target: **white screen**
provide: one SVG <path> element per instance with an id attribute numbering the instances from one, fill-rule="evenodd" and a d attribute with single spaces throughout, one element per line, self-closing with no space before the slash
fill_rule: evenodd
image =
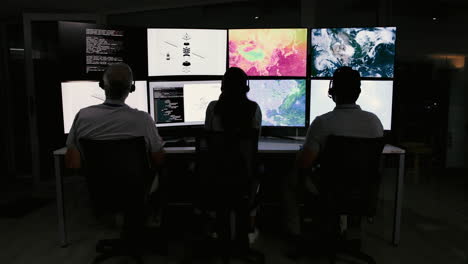
<path id="1" fill-rule="evenodd" d="M 72 81 L 70 82 L 65 82 L 61 83 L 62 95 L 63 123 L 64 121 L 64 132 L 69 133 L 74 119 L 79 110 L 89 106 L 103 103 L 105 99 L 105 92 L 99 87 L 99 83 L 94 81 Z M 131 107 L 146 112 L 148 111 L 147 88 L 146 81 L 135 81 L 135 91 L 129 94 L 129 95 L 125 102 Z"/>
<path id="2" fill-rule="evenodd" d="M 221 93 L 221 81 L 187 81 L 185 82 L 150 82 L 150 93 L 152 97 L 150 104 L 150 108 L 151 114 L 158 124 L 158 127 L 185 125 L 203 125 L 205 120 L 206 109 L 209 103 L 214 100 L 218 100 L 219 96 Z M 175 89 L 173 88 L 180 89 L 179 95 L 172 98 L 179 98 L 180 101 L 176 102 L 170 102 L 173 104 L 179 104 L 175 108 L 183 107 L 183 110 L 175 109 L 174 113 L 183 115 L 183 118 L 177 121 L 172 121 L 162 122 L 157 118 L 158 114 L 155 105 L 156 98 L 158 97 L 156 93 L 158 91 L 163 91 L 166 89 Z"/>
<path id="3" fill-rule="evenodd" d="M 361 81 L 361 93 L 356 103 L 364 110 L 374 113 L 381 121 L 385 130 L 391 130 L 392 107 L 393 85 L 393 81 L 383 81 L 379 80 L 375 81 L 371 80 Z M 331 98 L 328 98 L 329 80 L 311 80 L 310 121 L 314 120 L 316 116 L 321 115 L 333 110 L 335 106 L 335 104 Z"/>
<path id="4" fill-rule="evenodd" d="M 155 76 L 192 75 L 223 75 L 226 69 L 227 35 L 227 30 L 186 29 L 148 29 L 148 76 Z"/>

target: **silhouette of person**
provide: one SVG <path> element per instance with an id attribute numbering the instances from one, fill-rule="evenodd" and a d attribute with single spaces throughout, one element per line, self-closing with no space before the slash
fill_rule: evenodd
<path id="1" fill-rule="evenodd" d="M 244 129 L 258 129 L 260 134 L 262 115 L 259 105 L 255 102 L 248 99 L 247 94 L 250 89 L 247 74 L 241 69 L 236 67 L 232 67 L 227 70 L 222 79 L 221 92 L 219 99 L 211 102 L 208 106 L 206 111 L 205 126 L 205 130 L 217 132 L 226 131 L 241 131 Z M 258 230 L 254 228 L 255 224 L 256 208 L 250 211 L 250 218 L 249 237 L 251 244 L 255 240 L 258 234 Z M 254 180 L 251 187 L 251 194 L 258 185 L 258 181 Z M 247 163 L 254 159 L 245 158 Z M 248 167 L 257 166 L 254 164 L 249 164 Z"/>
<path id="2" fill-rule="evenodd" d="M 158 132 L 153 119 L 148 113 L 132 108 L 124 103 L 129 94 L 135 90 L 132 70 L 127 64 L 119 63 L 110 65 L 106 69 L 99 85 L 105 92 L 106 99 L 103 104 L 94 105 L 81 109 L 76 115 L 68 136 L 66 141 L 67 149 L 65 157 L 65 163 L 67 168 L 81 168 L 81 160 L 79 140 L 83 138 L 99 140 L 113 140 L 144 136 L 149 157 L 153 167 L 159 167 L 163 164 L 164 156 L 163 141 Z M 148 181 L 148 193 L 152 184 Z M 156 176 L 154 180 L 159 180 Z"/>
<path id="3" fill-rule="evenodd" d="M 333 78 L 330 82 L 328 96 L 336 103 L 336 107 L 331 111 L 315 118 L 308 129 L 303 149 L 298 153 L 295 166 L 295 170 L 286 177 L 286 181 L 283 199 L 285 210 L 286 231 L 293 236 L 300 236 L 300 228 L 299 211 L 297 203 L 297 195 L 303 191 L 304 186 L 309 186 L 312 191 L 318 193 L 316 184 L 312 183 L 309 178 L 305 179 L 299 179 L 298 169 L 311 168 L 317 160 L 320 155 L 320 151 L 324 149 L 328 135 L 369 138 L 383 137 L 383 127 L 381 122 L 375 114 L 362 110 L 356 102 L 361 92 L 361 78 L 359 72 L 349 67 L 340 67 L 334 73 Z"/>
<path id="4" fill-rule="evenodd" d="M 205 130 L 210 131 L 221 131 L 246 128 L 253 128 L 260 129 L 261 127 L 262 116 L 260 108 L 258 104 L 248 99 L 247 94 L 250 89 L 248 82 L 248 76 L 242 69 L 235 67 L 231 67 L 225 73 L 222 81 L 221 92 L 222 92 L 218 100 L 210 102 L 206 111 L 205 126 Z"/>

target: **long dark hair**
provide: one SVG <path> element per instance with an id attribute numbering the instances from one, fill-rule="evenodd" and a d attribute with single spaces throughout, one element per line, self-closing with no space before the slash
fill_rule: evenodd
<path id="1" fill-rule="evenodd" d="M 251 128 L 252 120 L 255 114 L 257 104 L 248 99 L 247 94 L 249 90 L 247 74 L 241 69 L 236 67 L 231 67 L 226 72 L 223 77 L 221 89 L 222 92 L 216 105 L 213 113 L 220 116 L 224 130 L 232 130 L 246 128 Z"/>

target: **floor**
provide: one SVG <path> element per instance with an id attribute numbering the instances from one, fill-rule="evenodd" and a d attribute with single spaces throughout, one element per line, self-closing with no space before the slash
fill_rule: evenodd
<path id="1" fill-rule="evenodd" d="M 432 264 L 439 263 L 468 264 L 468 175 L 461 173 L 426 173 L 416 185 L 409 172 L 405 182 L 405 192 L 401 244 L 397 247 L 391 246 L 393 185 L 392 171 L 387 171 L 384 178 L 378 215 L 374 224 L 366 224 L 364 228 L 364 250 L 375 258 L 377 263 L 388 264 L 421 263 Z M 67 248 L 60 248 L 58 244 L 56 212 L 55 203 L 51 203 L 19 219 L 0 218 L 0 263 L 15 264 L 45 263 L 50 264 L 58 263 L 79 264 L 91 263 L 95 255 L 94 250 L 95 241 L 99 238 L 113 236 L 115 230 L 107 229 L 96 223 L 89 210 L 85 186 L 82 179 L 71 177 L 66 181 L 67 205 L 67 216 L 69 223 L 69 236 L 71 243 Z M 279 264 L 296 263 L 327 263 L 320 259 L 301 258 L 295 262 L 285 257 L 286 245 L 274 228 L 279 219 L 272 214 L 269 227 L 260 228 L 260 236 L 254 246 L 266 255 L 267 263 Z M 174 228 L 169 231 L 171 238 L 168 257 L 154 256 L 145 256 L 145 263 L 179 263 L 183 254 L 182 242 L 184 237 L 180 229 Z M 39 191 L 40 195 L 53 195 L 54 187 L 52 183 Z M 183 225 L 185 218 L 173 219 L 171 226 Z M 122 258 L 104 263 L 131 263 Z"/>

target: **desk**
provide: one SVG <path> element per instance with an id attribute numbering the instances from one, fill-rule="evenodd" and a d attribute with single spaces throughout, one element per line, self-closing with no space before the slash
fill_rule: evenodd
<path id="1" fill-rule="evenodd" d="M 400 237 L 400 231 L 402 210 L 403 194 L 403 184 L 405 164 L 405 150 L 391 145 L 386 145 L 383 150 L 384 155 L 399 155 L 398 171 L 396 175 L 396 186 L 395 191 L 393 229 L 392 241 L 395 246 L 399 245 Z M 56 193 L 58 220 L 58 224 L 59 242 L 62 247 L 66 247 L 69 243 L 67 236 L 65 211 L 63 185 L 63 175 L 62 171 L 63 163 L 63 159 L 66 152 L 66 147 L 53 151 L 56 182 Z M 291 154 L 293 155 L 298 152 L 303 143 L 302 141 L 283 140 L 263 138 L 259 141 L 258 152 L 262 154 Z M 171 147 L 169 148 L 164 148 L 167 154 L 195 154 L 195 147 Z"/>

